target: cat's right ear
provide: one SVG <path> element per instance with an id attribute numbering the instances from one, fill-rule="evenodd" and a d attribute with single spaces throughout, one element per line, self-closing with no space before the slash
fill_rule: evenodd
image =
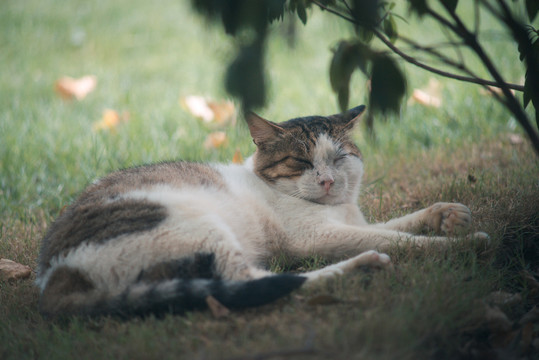
<path id="1" fill-rule="evenodd" d="M 269 141 L 275 138 L 284 132 L 284 129 L 283 129 L 274 123 L 263 118 L 259 116 L 253 112 L 248 112 L 245 117 L 252 137 L 254 142 L 257 146 L 264 143 Z"/>

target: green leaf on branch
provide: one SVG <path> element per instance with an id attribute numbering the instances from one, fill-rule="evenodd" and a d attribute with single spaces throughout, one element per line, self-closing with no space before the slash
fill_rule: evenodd
<path id="1" fill-rule="evenodd" d="M 398 112 L 400 107 L 400 103 L 406 91 L 406 81 L 401 71 L 390 57 L 383 55 L 379 55 L 373 60 L 372 71 L 371 84 L 370 105 L 372 109 L 376 109 L 384 112 L 391 111 Z"/>
<path id="2" fill-rule="evenodd" d="M 383 29 L 389 40 L 393 43 L 397 40 L 398 36 L 397 26 L 393 16 L 390 13 L 384 20 L 383 25 Z"/>
<path id="3" fill-rule="evenodd" d="M 537 0 L 526 0 L 526 7 L 528 15 L 530 22 L 533 22 L 536 16 L 539 11 L 539 1 Z"/>
<path id="4" fill-rule="evenodd" d="M 271 23 L 276 20 L 282 20 L 284 16 L 285 6 L 286 0 L 271 0 L 267 1 L 267 15 L 269 23 Z"/>
<path id="5" fill-rule="evenodd" d="M 339 89 L 338 94 L 338 101 L 341 111 L 345 112 L 347 108 L 348 110 L 349 94 L 349 82 L 346 86 Z"/>
<path id="6" fill-rule="evenodd" d="M 427 0 L 409 0 L 409 11 L 413 13 L 416 13 L 420 18 L 428 12 L 428 9 Z"/>
<path id="7" fill-rule="evenodd" d="M 302 6 L 298 6 L 297 9 L 297 14 L 301 21 L 304 25 L 307 23 L 307 15 L 305 6 L 304 5 Z"/>
<path id="8" fill-rule="evenodd" d="M 349 85 L 352 74 L 357 67 L 366 73 L 367 71 L 367 62 L 371 55 L 369 49 L 364 45 L 358 42 L 341 41 L 335 50 L 330 66 L 330 81 L 332 88 L 337 94 L 340 107 L 343 111 L 347 109 L 349 94 Z"/>
<path id="9" fill-rule="evenodd" d="M 225 82 L 226 89 L 230 94 L 239 98 L 245 110 L 263 106 L 265 102 L 266 92 L 266 88 L 263 64 L 263 57 L 262 50 L 263 46 L 261 40 L 257 40 L 252 44 L 242 47 L 234 61 L 230 65 L 227 70 Z"/>
<path id="10" fill-rule="evenodd" d="M 381 8 L 379 5 L 379 0 L 353 0 L 351 7 L 351 13 L 354 19 L 359 23 L 361 27 L 365 27 L 367 28 L 374 27 L 379 20 L 379 11 Z"/>

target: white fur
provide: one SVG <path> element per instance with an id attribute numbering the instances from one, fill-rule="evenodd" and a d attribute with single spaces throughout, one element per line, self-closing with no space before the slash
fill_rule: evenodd
<path id="1" fill-rule="evenodd" d="M 245 279 L 258 278 L 270 274 L 260 266 L 264 260 L 282 251 L 290 255 L 303 257 L 316 254 L 331 258 L 354 257 L 324 269 L 306 274 L 308 282 L 341 273 L 361 265 L 388 266 L 390 262 L 388 256 L 371 250 L 382 250 L 399 241 L 414 241 L 419 244 L 435 241 L 446 241 L 445 237 L 414 236 L 406 232 L 416 230 L 444 211 L 441 228 L 447 231 L 468 221 L 469 215 L 461 204 L 443 204 L 434 209 L 423 210 L 385 224 L 368 225 L 357 205 L 363 166 L 361 160 L 353 156 L 347 156 L 335 163 L 335 159 L 341 157 L 339 146 L 326 136 L 322 134 L 314 151 L 313 169 L 306 171 L 296 183 L 282 182 L 270 186 L 253 173 L 253 161 L 251 157 L 242 165 L 214 165 L 226 183 L 226 190 L 186 186 L 179 188 L 168 185 L 156 185 L 124 193 L 121 198 L 147 199 L 165 206 L 169 215 L 165 221 L 151 231 L 123 235 L 100 244 L 91 243 L 80 245 L 64 255 L 53 258 L 51 265 L 36 281 L 43 291 L 49 278 L 56 268 L 65 265 L 83 270 L 96 286 L 113 294 L 119 294 L 135 281 L 140 271 L 157 263 L 189 256 L 196 252 L 210 252 L 216 254 L 216 267 L 225 279 Z M 330 178 L 334 181 L 328 194 L 320 182 L 320 178 Z"/>

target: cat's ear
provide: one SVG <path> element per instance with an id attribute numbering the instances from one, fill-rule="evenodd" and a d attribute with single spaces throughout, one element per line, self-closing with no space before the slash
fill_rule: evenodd
<path id="1" fill-rule="evenodd" d="M 252 112 L 248 112 L 245 117 L 252 137 L 254 142 L 257 146 L 265 142 L 269 141 L 273 139 L 284 132 L 284 129 L 283 129 L 274 123 L 263 118 Z"/>
<path id="2" fill-rule="evenodd" d="M 365 111 L 366 107 L 365 105 L 360 105 L 345 112 L 339 115 L 341 123 L 344 127 L 344 129 L 349 130 L 350 130 L 357 124 L 360 117 L 363 113 Z"/>

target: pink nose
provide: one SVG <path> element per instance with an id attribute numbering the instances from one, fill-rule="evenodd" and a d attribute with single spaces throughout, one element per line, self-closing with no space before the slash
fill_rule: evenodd
<path id="1" fill-rule="evenodd" d="M 320 182 L 320 185 L 322 185 L 327 193 L 329 193 L 330 188 L 334 181 L 333 179 L 327 179 L 329 180 L 324 180 Z"/>

